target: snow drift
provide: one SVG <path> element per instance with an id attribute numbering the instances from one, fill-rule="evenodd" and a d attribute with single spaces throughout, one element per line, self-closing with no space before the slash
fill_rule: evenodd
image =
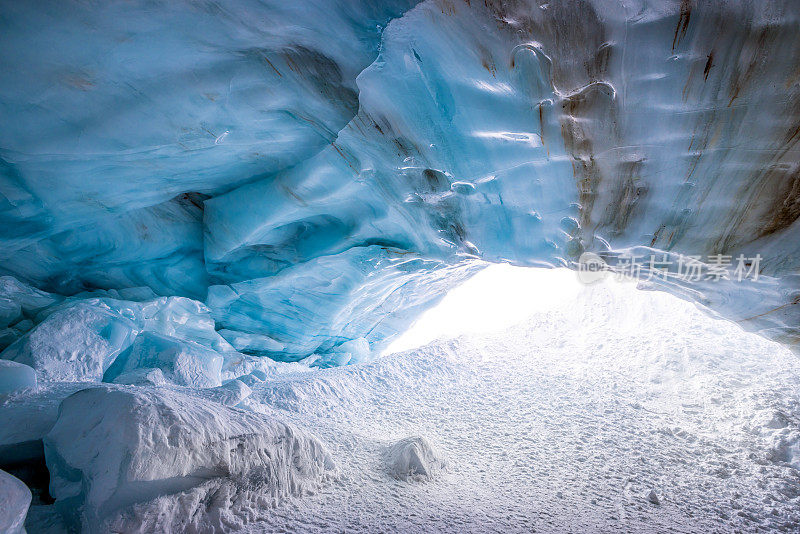
<path id="1" fill-rule="evenodd" d="M 334 465 L 324 447 L 316 438 L 281 420 L 252 414 L 165 389 L 148 390 L 102 387 L 82 390 L 62 401 L 57 422 L 44 440 L 46 457 L 51 476 L 50 490 L 60 508 L 88 532 L 101 532 L 142 514 L 143 507 L 149 510 L 139 527 L 145 531 L 186 531 L 190 524 L 199 532 L 214 532 L 255 517 L 284 497 L 312 491 L 333 472 Z M 156 504 L 142 504 L 160 497 Z"/>

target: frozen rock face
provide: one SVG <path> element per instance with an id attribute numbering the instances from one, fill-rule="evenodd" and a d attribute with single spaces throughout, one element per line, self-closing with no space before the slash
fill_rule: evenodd
<path id="1" fill-rule="evenodd" d="M 165 389 L 149 390 L 100 388 L 82 390 L 63 401 L 56 424 L 44 440 L 47 463 L 51 478 L 50 491 L 59 507 L 87 532 L 130 531 L 125 524 L 135 525 L 142 532 L 218 532 L 256 518 L 282 498 L 312 490 L 333 472 L 334 465 L 321 443 L 311 435 L 277 419 L 253 414 Z"/>
<path id="2" fill-rule="evenodd" d="M 242 352 L 288 360 L 333 353 L 340 344 L 362 337 L 375 349 L 478 265 L 474 259 L 530 265 L 571 265 L 585 249 L 608 257 L 636 247 L 677 255 L 763 256 L 759 284 L 659 284 L 774 338 L 794 344 L 800 334 L 800 237 L 800 84 L 798 80 L 800 9 L 794 0 L 625 2 L 582 0 L 461 2 L 448 0 L 316 1 L 238 0 L 221 9 L 197 3 L 136 1 L 97 7 L 75 1 L 29 4 L 5 1 L 0 26 L 0 68 L 18 74 L 0 79 L 0 210 L 2 271 L 59 296 L 146 286 L 158 295 L 183 296 L 207 302 L 216 327 Z M 0 342 L 11 342 L 30 328 L 12 303 L 2 316 L 9 325 Z"/>
<path id="3" fill-rule="evenodd" d="M 3 471 L 0 471 L 0 532 L 7 534 L 25 534 L 24 523 L 31 500 L 31 492 L 22 481 Z"/>

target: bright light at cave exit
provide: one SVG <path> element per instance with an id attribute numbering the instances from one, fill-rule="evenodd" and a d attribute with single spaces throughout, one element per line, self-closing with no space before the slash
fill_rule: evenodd
<path id="1" fill-rule="evenodd" d="M 394 353 L 419 347 L 439 339 L 451 339 L 464 334 L 492 332 L 502 330 L 520 322 L 533 313 L 544 311 L 578 295 L 586 286 L 579 281 L 575 272 L 567 269 L 552 269 L 516 267 L 506 264 L 496 264 L 488 267 L 448 293 L 438 305 L 421 315 L 411 328 L 389 345 L 384 354 Z"/>

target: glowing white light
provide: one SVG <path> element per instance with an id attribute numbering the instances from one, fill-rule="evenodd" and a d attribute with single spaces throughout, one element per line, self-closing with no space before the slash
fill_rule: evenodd
<path id="1" fill-rule="evenodd" d="M 412 327 L 397 339 L 386 349 L 385 354 L 412 349 L 439 339 L 451 339 L 463 334 L 499 331 L 523 320 L 531 314 L 552 308 L 565 301 L 576 297 L 586 286 L 580 283 L 575 272 L 564 269 L 547 269 L 515 267 L 507 264 L 496 264 L 485 269 L 460 286 L 450 291 L 438 305 L 421 315 Z"/>

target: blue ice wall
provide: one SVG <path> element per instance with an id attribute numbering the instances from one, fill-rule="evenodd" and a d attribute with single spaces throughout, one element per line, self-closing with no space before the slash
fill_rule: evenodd
<path id="1" fill-rule="evenodd" d="M 132 309 L 159 296 L 184 296 L 206 304 L 212 325 L 230 345 L 223 350 L 295 360 L 362 338 L 376 348 L 444 292 L 487 261 L 544 266 L 571 266 L 586 249 L 608 255 L 638 247 L 678 255 L 763 255 L 762 280 L 754 285 L 674 283 L 660 285 L 779 340 L 794 343 L 798 334 L 800 179 L 800 5 L 790 0 L 625 2 L 574 0 L 512 2 L 410 1 L 238 1 L 230 2 L 132 2 L 92 5 L 79 2 L 1 2 L 0 38 L 0 182 L 0 269 L 54 305 L 65 298 L 112 298 Z M 21 293 L 9 292 L 3 346 L 16 342 L 44 320 L 40 309 L 23 310 Z"/>

